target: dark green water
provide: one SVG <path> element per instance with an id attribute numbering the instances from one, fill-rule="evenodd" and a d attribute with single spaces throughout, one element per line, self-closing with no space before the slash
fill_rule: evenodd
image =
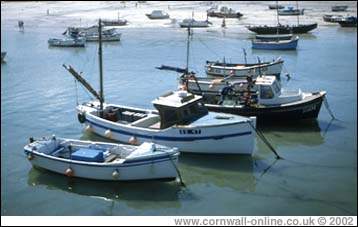
<path id="1" fill-rule="evenodd" d="M 341 28 L 337 26 L 321 26 L 311 34 L 301 36 L 297 51 L 251 51 L 250 34 L 244 30 L 227 29 L 224 35 L 220 29 L 195 31 L 191 47 L 190 67 L 200 73 L 204 72 L 204 61 L 225 57 L 234 61 L 243 61 L 241 48 L 246 48 L 249 61 L 254 61 L 257 56 L 267 60 L 280 56 L 285 60 L 285 68 L 291 73 L 292 79 L 288 82 L 284 80 L 284 87 L 306 91 L 326 90 L 330 106 L 338 120 L 333 121 L 323 105 L 317 121 L 283 125 L 276 122 L 262 129 L 267 138 L 284 159 L 276 161 L 273 155 L 261 141 L 257 140 L 253 157 L 227 156 L 181 155 L 179 166 L 187 188 L 181 188 L 177 182 L 139 182 L 127 183 L 99 182 L 80 179 L 70 180 L 63 176 L 32 168 L 23 153 L 23 147 L 31 136 L 37 137 L 54 134 L 63 137 L 102 140 L 92 134 L 84 134 L 75 114 L 76 93 L 74 80 L 61 65 L 70 64 L 83 73 L 90 83 L 98 88 L 97 47 L 95 43 L 91 43 L 84 49 L 47 48 L 47 39 L 64 31 L 65 25 L 50 28 L 33 26 L 26 27 L 24 33 L 18 32 L 16 26 L 2 26 L 1 37 L 2 49 L 7 51 L 7 62 L 1 66 L 1 215 L 357 215 L 357 28 Z M 186 32 L 177 28 L 129 28 L 123 30 L 123 42 L 104 45 L 104 61 L 105 93 L 107 102 L 143 107 L 151 107 L 150 101 L 165 92 L 177 88 L 177 77 L 175 73 L 157 70 L 153 67 L 162 65 L 185 66 L 185 44 Z M 84 89 L 79 88 L 79 102 L 90 99 Z"/>

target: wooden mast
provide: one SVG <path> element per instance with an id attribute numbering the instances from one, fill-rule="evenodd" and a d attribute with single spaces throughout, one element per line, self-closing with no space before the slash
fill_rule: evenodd
<path id="1" fill-rule="evenodd" d="M 190 72 L 189 71 L 189 45 L 190 39 L 189 41 L 190 37 L 190 23 L 187 30 L 188 31 L 187 42 L 187 46 L 186 61 L 186 73 Z"/>
<path id="2" fill-rule="evenodd" d="M 299 19 L 300 11 L 298 7 L 298 1 L 296 1 L 296 7 L 298 11 L 297 18 L 297 25 L 299 25 Z"/>
<path id="3" fill-rule="evenodd" d="M 278 6 L 278 1 L 276 1 L 276 6 L 277 20 L 277 29 L 276 34 L 279 35 L 279 25 L 280 25 L 279 21 Z M 278 36 L 277 39 L 279 39 Z"/>
<path id="4" fill-rule="evenodd" d="M 99 65 L 100 83 L 100 117 L 103 117 L 103 104 L 104 100 L 103 89 L 103 71 L 102 54 L 102 28 L 101 19 L 99 19 L 99 25 L 98 29 L 99 37 L 99 49 L 98 53 L 99 57 Z"/>

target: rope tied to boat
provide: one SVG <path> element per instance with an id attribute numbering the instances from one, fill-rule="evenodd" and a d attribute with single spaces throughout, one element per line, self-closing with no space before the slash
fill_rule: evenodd
<path id="1" fill-rule="evenodd" d="M 277 152 L 269 142 L 264 136 L 263 133 L 254 126 L 251 121 L 248 121 L 249 125 L 253 128 L 256 133 L 260 138 L 268 147 L 276 156 L 276 159 L 284 159 L 280 156 L 279 156 Z"/>
<path id="2" fill-rule="evenodd" d="M 329 104 L 328 103 L 327 97 L 325 96 L 324 95 L 323 100 L 324 104 L 329 113 L 333 120 L 338 120 L 334 115 L 331 109 L 330 108 Z"/>

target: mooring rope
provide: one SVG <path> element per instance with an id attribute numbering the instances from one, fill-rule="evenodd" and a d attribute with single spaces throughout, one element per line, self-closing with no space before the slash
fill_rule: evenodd
<path id="1" fill-rule="evenodd" d="M 176 164 L 175 164 L 173 159 L 172 158 L 172 157 L 167 151 L 163 150 L 161 150 L 168 154 L 168 156 L 170 160 L 176 171 L 180 181 L 180 183 L 182 187 L 186 187 L 186 186 L 182 178 L 179 170 Z"/>
<path id="2" fill-rule="evenodd" d="M 332 119 L 337 120 L 338 120 L 334 115 L 329 106 L 328 101 L 325 95 L 323 99 L 324 103 L 324 104 L 329 113 L 332 118 Z"/>
<path id="3" fill-rule="evenodd" d="M 250 126 L 254 129 L 256 133 L 261 139 L 269 148 L 276 156 L 276 159 L 283 159 L 283 158 L 279 156 L 277 152 L 264 136 L 262 133 L 263 132 L 261 132 L 255 127 L 254 126 L 250 120 L 249 122 L 248 122 Z"/>

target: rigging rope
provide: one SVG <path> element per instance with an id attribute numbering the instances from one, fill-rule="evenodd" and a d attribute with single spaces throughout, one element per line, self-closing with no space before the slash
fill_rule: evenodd
<path id="1" fill-rule="evenodd" d="M 323 99 L 324 103 L 324 104 L 329 113 L 333 120 L 338 120 L 334 115 L 329 106 L 326 96 L 325 95 Z"/>

